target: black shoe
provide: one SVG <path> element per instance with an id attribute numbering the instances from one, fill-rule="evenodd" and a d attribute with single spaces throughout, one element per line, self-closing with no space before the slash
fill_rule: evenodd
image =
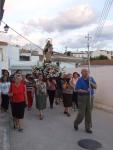
<path id="1" fill-rule="evenodd" d="M 78 128 L 78 125 L 75 125 L 74 123 L 74 128 L 77 132 Z"/>
<path id="2" fill-rule="evenodd" d="M 13 119 L 13 127 L 14 129 L 18 129 L 18 127 Z"/>
<path id="3" fill-rule="evenodd" d="M 70 117 L 71 116 L 69 112 L 67 112 L 67 116 Z"/>
<path id="4" fill-rule="evenodd" d="M 18 127 L 14 124 L 13 128 L 14 126 L 14 129 L 18 129 Z"/>
<path id="5" fill-rule="evenodd" d="M 64 114 L 67 114 L 66 110 L 65 112 L 64 110 Z"/>
<path id="6" fill-rule="evenodd" d="M 94 133 L 91 131 L 93 130 L 88 129 L 85 131 L 90 134 Z"/>
<path id="7" fill-rule="evenodd" d="M 19 128 L 18 130 L 19 132 L 23 132 L 24 129 L 23 128 Z"/>
<path id="8" fill-rule="evenodd" d="M 41 120 L 43 120 L 43 116 L 41 114 L 40 119 Z"/>
<path id="9" fill-rule="evenodd" d="M 53 109 L 53 105 L 52 106 L 51 104 L 50 109 Z"/>
<path id="10" fill-rule="evenodd" d="M 55 104 L 58 105 L 59 104 L 56 100 Z"/>
<path id="11" fill-rule="evenodd" d="M 15 123 L 13 126 L 14 129 L 16 129 Z"/>

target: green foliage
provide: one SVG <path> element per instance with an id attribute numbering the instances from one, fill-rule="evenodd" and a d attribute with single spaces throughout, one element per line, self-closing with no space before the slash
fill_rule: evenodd
<path id="1" fill-rule="evenodd" d="M 67 56 L 71 56 L 71 52 L 69 50 L 67 53 Z"/>
<path id="2" fill-rule="evenodd" d="M 108 57 L 103 55 L 102 55 L 92 58 L 91 56 L 90 60 L 108 60 Z"/>

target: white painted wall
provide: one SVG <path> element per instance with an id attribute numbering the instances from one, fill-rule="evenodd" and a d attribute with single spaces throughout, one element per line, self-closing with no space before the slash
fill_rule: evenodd
<path id="1" fill-rule="evenodd" d="M 105 106 L 112 107 L 113 109 L 113 66 L 94 66 L 96 67 L 91 67 L 91 75 L 94 76 L 95 79 L 97 83 L 98 87 L 96 91 L 96 95 L 95 100 L 96 102 L 102 105 L 107 105 Z"/>
<path id="2" fill-rule="evenodd" d="M 7 50 L 8 52 L 7 47 L 8 46 L 0 46 L 2 52 L 1 52 L 3 59 L 4 60 L 0 60 L 0 77 L 1 75 L 1 70 L 4 69 L 8 69 L 9 65 L 8 57 Z"/>
<path id="3" fill-rule="evenodd" d="M 38 62 L 39 60 L 39 56 L 31 56 L 31 61 L 34 61 Z"/>
<path id="4" fill-rule="evenodd" d="M 87 58 L 88 57 L 87 52 L 85 53 L 74 53 L 73 56 L 77 58 Z"/>
<path id="5" fill-rule="evenodd" d="M 20 61 L 19 60 L 19 53 L 20 47 L 17 47 L 12 45 L 8 45 L 7 50 L 8 56 L 10 60 Z"/>
<path id="6" fill-rule="evenodd" d="M 26 45 L 22 47 L 25 49 L 34 51 L 38 51 L 38 54 L 42 55 L 43 54 L 43 50 L 37 47 L 36 45 L 32 44 L 26 44 Z"/>

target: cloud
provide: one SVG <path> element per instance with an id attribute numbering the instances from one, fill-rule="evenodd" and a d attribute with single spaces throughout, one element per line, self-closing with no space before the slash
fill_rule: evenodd
<path id="1" fill-rule="evenodd" d="M 113 43 L 112 45 L 113 37 L 113 21 L 107 21 L 104 27 L 103 28 L 102 32 L 96 35 L 95 34 L 96 24 L 92 26 L 92 30 L 90 29 L 91 30 L 90 35 L 93 38 L 91 39 L 90 40 L 90 48 L 91 50 L 98 49 L 113 49 Z M 87 39 L 85 39 L 85 34 L 81 34 L 79 37 L 79 35 L 77 36 L 76 34 L 72 34 L 72 32 L 69 36 L 69 33 L 66 37 L 65 35 L 65 40 L 61 40 L 61 43 L 59 44 L 67 46 L 68 48 L 73 50 L 80 49 L 87 49 Z M 83 32 L 80 29 L 81 33 Z M 83 30 L 85 30 L 84 28 Z"/>
<path id="2" fill-rule="evenodd" d="M 61 32 L 62 31 L 69 30 L 78 29 L 80 28 L 88 25 L 95 21 L 96 17 L 96 12 L 92 9 L 91 9 L 89 5 L 79 5 L 67 10 L 66 11 L 61 13 L 57 16 L 53 18 L 39 18 L 38 21 L 30 20 L 27 24 L 28 27 L 32 26 L 33 28 L 37 28 L 43 30 L 41 31 L 45 31 L 49 33 L 57 31 Z"/>
<path id="3" fill-rule="evenodd" d="M 101 39 L 99 40 L 107 39 L 105 40 L 109 40 L 113 39 L 113 29 L 112 31 L 113 27 L 113 21 L 107 21 L 104 27 L 103 28 L 102 33 L 101 31 L 100 35 L 97 34 L 98 37 L 95 37 Z"/>
<path id="4" fill-rule="evenodd" d="M 111 44 L 113 40 L 113 29 L 112 31 L 113 27 L 113 21 L 106 21 L 106 23 L 103 28 L 104 29 L 100 30 L 101 31 L 96 34 L 93 33 L 95 33 L 95 29 L 92 33 L 93 36 L 94 34 L 92 42 L 92 47 L 100 48 L 109 47 L 113 47 L 113 46 L 110 46 L 113 44 Z"/>
<path id="5" fill-rule="evenodd" d="M 62 49 L 66 46 L 67 46 L 69 50 L 73 50 L 73 51 L 77 49 L 87 49 L 87 41 L 85 38 L 85 37 L 89 29 L 90 35 L 91 37 L 92 35 L 92 39 L 90 41 L 90 49 L 112 49 L 113 47 L 112 40 L 113 42 L 113 21 L 107 21 L 103 29 L 101 34 L 98 35 L 100 36 L 95 36 L 94 37 L 95 33 L 96 24 L 90 25 L 87 27 L 81 28 L 83 29 L 74 30 L 68 31 L 70 32 L 65 31 L 61 33 L 59 32 L 56 33 L 54 32 L 50 34 L 49 33 L 47 34 L 39 32 L 38 34 L 34 33 L 33 33 L 29 35 L 29 32 L 32 32 L 33 28 L 34 30 L 33 26 L 29 26 L 32 28 L 28 30 L 26 27 L 26 32 L 25 36 L 29 39 L 30 39 L 34 42 L 42 47 L 44 47 L 45 42 L 48 37 L 52 37 L 55 50 L 59 49 L 60 48 L 59 46 L 63 47 L 60 49 Z M 23 45 L 23 43 L 26 44 L 27 42 L 27 41 L 20 37 L 16 35 L 13 35 L 12 32 L 8 32 L 9 35 L 7 37 L 4 33 L 4 37 L 1 37 L 2 40 L 3 38 L 7 41 Z M 33 20 L 32 22 L 34 26 L 34 24 Z M 21 26 L 23 25 L 19 25 L 17 26 Z"/>
<path id="6" fill-rule="evenodd" d="M 18 6 L 17 4 L 17 0 L 12 0 L 12 5 L 14 9 L 22 13 L 25 11 L 29 17 L 29 18 L 30 19 L 26 18 L 24 23 L 22 19 L 20 22 L 20 25 L 17 21 L 17 25 L 14 25 L 18 30 L 19 28 L 18 32 L 23 34 L 26 38 L 27 37 L 38 44 L 43 46 L 45 42 L 45 41 L 48 37 L 52 37 L 54 41 L 58 41 L 55 43 L 55 47 L 59 47 L 59 45 L 64 47 L 66 46 L 73 49 L 80 48 L 86 48 L 87 40 L 84 38 L 87 33 L 91 33 L 92 38 L 93 38 L 91 42 L 91 48 L 101 48 L 105 47 L 110 46 L 112 47 L 113 33 L 113 22 L 108 22 L 106 23 L 102 33 L 98 35 L 94 36 L 96 26 L 95 22 L 98 16 L 97 15 L 96 11 L 93 10 L 90 5 L 77 5 L 72 7 L 74 8 L 66 9 L 61 9 L 65 11 L 59 13 L 59 9 L 55 17 L 54 10 L 53 12 L 55 5 L 59 5 L 61 0 L 59 0 L 52 1 L 51 5 L 54 5 L 50 12 L 52 14 L 50 15 L 44 15 L 47 11 L 49 12 L 51 0 L 47 0 L 44 2 L 46 0 L 41 0 L 40 3 L 38 0 L 34 0 L 32 1 L 36 3 L 28 3 L 28 0 L 24 0 L 24 4 L 25 3 L 27 3 L 27 9 L 26 7 L 25 9 L 22 4 L 21 10 L 20 7 L 21 3 L 20 2 Z M 28 42 L 26 41 L 21 38 L 13 36 L 11 36 L 7 37 L 7 41 L 8 40 L 22 43 L 24 43 Z M 37 13 L 37 17 L 33 12 L 33 17 L 29 16 L 29 12 L 33 11 L 36 7 L 39 13 Z M 42 15 L 40 11 L 40 10 L 45 11 Z M 81 34 L 82 35 L 77 37 L 77 34 Z M 65 1 L 68 1 L 66 0 L 62 0 L 63 1 L 61 4 Z M 96 42 L 93 41 L 94 38 Z M 10 3 L 10 0 L 7 1 Z M 47 1 L 47 6 L 46 4 Z"/>
<path id="7" fill-rule="evenodd" d="M 50 13 L 52 14 L 51 11 L 52 9 L 52 13 L 56 8 L 59 8 L 59 6 L 63 6 L 69 2 L 68 0 L 31 0 L 33 1 L 25 0 L 6 0 L 5 3 L 4 9 L 5 9 L 4 17 L 7 19 L 8 18 L 12 18 L 20 21 L 21 19 L 22 21 L 23 16 L 26 16 L 26 18 L 32 17 L 33 18 L 35 16 L 44 16 L 44 14 L 46 15 Z"/>
<path id="8" fill-rule="evenodd" d="M 76 38 L 71 38 L 61 42 L 61 44 L 67 46 L 67 48 L 77 50 L 75 49 L 85 48 L 86 46 L 86 41 L 84 37 L 80 37 L 82 38 L 74 39 Z"/>

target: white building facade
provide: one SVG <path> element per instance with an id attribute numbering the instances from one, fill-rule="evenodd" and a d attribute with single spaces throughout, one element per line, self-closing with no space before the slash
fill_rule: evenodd
<path id="1" fill-rule="evenodd" d="M 107 56 L 109 60 L 110 58 L 110 60 L 113 59 L 113 51 L 101 50 L 97 50 L 95 51 L 90 51 L 90 56 L 93 58 L 97 57 L 101 55 Z M 88 58 L 88 52 L 86 51 L 79 51 L 75 52 L 71 52 L 71 55 L 75 57 L 76 58 Z"/>
<path id="2" fill-rule="evenodd" d="M 39 56 L 40 52 L 42 55 L 41 51 L 39 52 L 38 50 L 30 50 L 22 49 L 22 47 L 18 46 L 11 45 L 6 42 L 0 42 L 0 74 L 1 76 L 1 71 L 2 69 L 6 69 L 10 71 L 10 72 L 14 72 L 15 70 L 20 69 L 27 73 L 28 72 L 30 73 L 31 72 L 33 67 L 37 65 L 39 62 Z"/>
<path id="3" fill-rule="evenodd" d="M 4 69 L 9 69 L 9 65 L 8 52 L 8 47 L 9 49 L 8 43 L 5 42 L 1 42 L 0 40 L 0 76 L 1 74 L 1 70 Z"/>
<path id="4" fill-rule="evenodd" d="M 101 55 L 107 56 L 109 60 L 110 58 L 110 60 L 113 59 L 113 51 L 99 50 L 95 50 L 97 51 L 92 51 L 91 56 L 92 58 L 97 57 Z"/>
<path id="5" fill-rule="evenodd" d="M 88 55 L 87 51 L 82 52 L 84 51 L 79 51 L 81 52 L 76 52 L 72 53 L 73 56 L 77 58 L 87 58 L 88 56 Z"/>

